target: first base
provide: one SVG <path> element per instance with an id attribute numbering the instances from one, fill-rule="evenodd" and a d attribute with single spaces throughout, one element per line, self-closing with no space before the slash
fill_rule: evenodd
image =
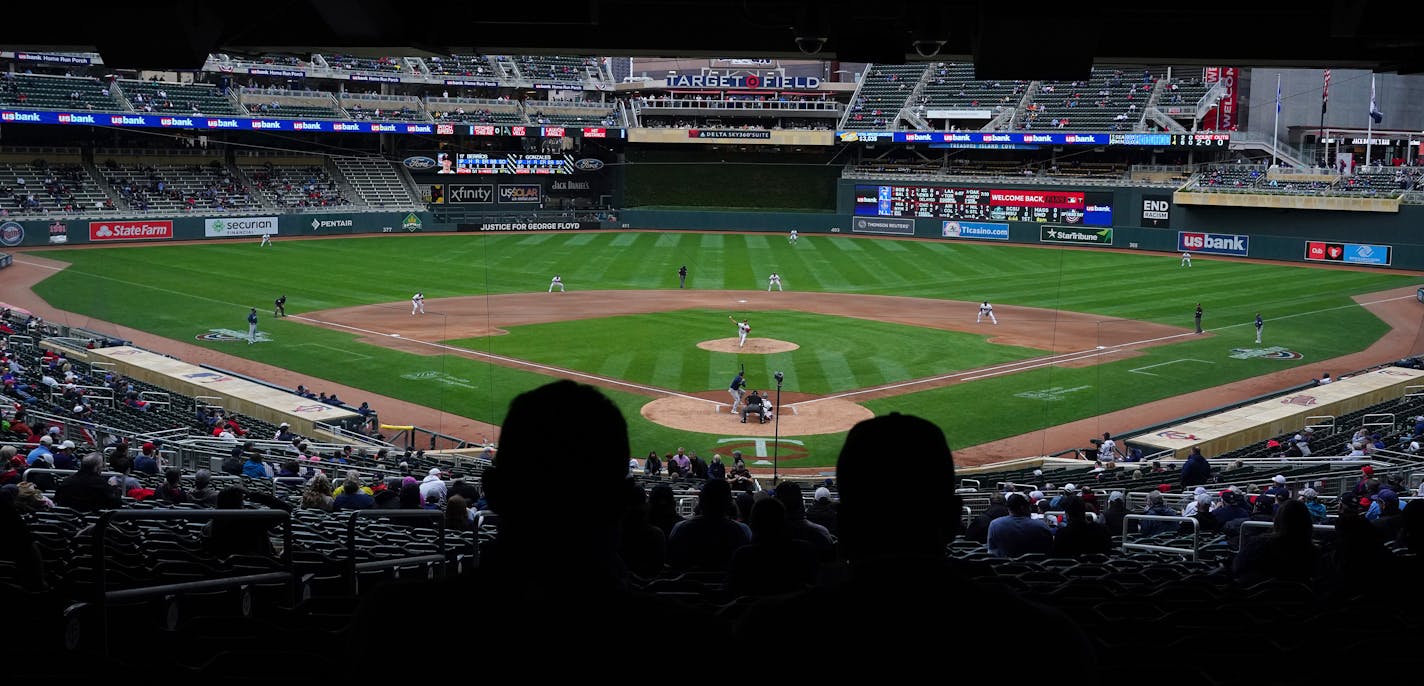
<path id="1" fill-rule="evenodd" d="M 401 337 L 401 334 L 397 333 L 390 333 L 392 334 L 388 334 L 392 337 L 397 337 L 397 338 Z"/>

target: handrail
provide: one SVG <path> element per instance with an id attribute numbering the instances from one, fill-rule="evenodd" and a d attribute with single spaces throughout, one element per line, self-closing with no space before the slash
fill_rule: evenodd
<path id="1" fill-rule="evenodd" d="M 252 510 L 107 510 L 100 515 L 93 529 L 93 541 L 95 581 L 95 604 L 98 608 L 100 653 L 107 657 L 109 651 L 108 628 L 108 601 L 215 588 L 224 588 L 271 581 L 288 581 L 289 603 L 295 603 L 297 578 L 293 571 L 292 557 L 293 541 L 292 521 L 290 512 L 274 509 Z M 173 584 L 165 584 L 115 591 L 107 591 L 107 567 L 104 543 L 110 523 L 116 520 L 134 520 L 139 519 L 176 520 L 270 519 L 283 523 L 283 543 L 280 559 L 285 571 Z"/>
<path id="2" fill-rule="evenodd" d="M 1139 550 L 1180 554 L 1190 554 L 1192 561 L 1197 561 L 1200 544 L 1200 524 L 1196 519 L 1191 517 L 1138 514 L 1129 514 L 1124 517 L 1121 550 L 1125 553 L 1131 550 Z M 1190 522 L 1192 526 L 1192 546 L 1190 550 L 1174 547 L 1140 543 L 1132 543 L 1128 541 L 1129 526 L 1131 521 L 1161 521 Z"/>
<path id="3" fill-rule="evenodd" d="M 1241 550 L 1244 546 L 1247 537 L 1246 533 L 1248 529 L 1252 529 L 1261 528 L 1268 529 L 1274 526 L 1273 522 L 1247 520 L 1241 522 L 1240 531 L 1238 539 L 1237 550 Z M 1313 524 L 1312 528 L 1314 532 L 1334 532 L 1337 528 L 1333 525 L 1317 524 Z"/>
<path id="4" fill-rule="evenodd" d="M 358 519 L 380 517 L 395 519 L 426 519 L 435 518 L 437 525 L 437 544 L 441 577 L 447 576 L 448 570 L 448 561 L 445 543 L 445 523 L 444 512 L 439 510 L 368 509 L 351 511 L 347 520 L 347 565 L 348 583 L 352 595 L 359 594 L 357 571 L 364 569 L 376 569 L 398 566 L 415 562 L 435 561 L 434 556 L 426 555 L 358 563 L 356 561 L 356 523 Z"/>

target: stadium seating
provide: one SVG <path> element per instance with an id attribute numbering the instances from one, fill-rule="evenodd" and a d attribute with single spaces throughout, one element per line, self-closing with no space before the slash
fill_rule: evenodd
<path id="1" fill-rule="evenodd" d="M 900 110 L 905 106 L 918 83 L 925 75 L 927 68 L 923 65 L 890 65 L 876 64 L 871 66 L 863 78 L 845 119 L 842 123 L 842 128 L 863 130 L 886 129 L 894 126 Z"/>
<path id="2" fill-rule="evenodd" d="M 532 81 L 565 82 L 572 84 L 580 84 L 589 80 L 601 80 L 597 58 L 587 57 L 557 56 L 537 56 L 521 55 L 514 58 L 519 69 L 525 78 Z"/>
<path id="3" fill-rule="evenodd" d="M 336 169 L 350 184 L 362 204 L 374 209 L 403 209 L 414 208 L 418 205 L 391 162 L 381 157 L 333 156 L 331 159 Z"/>
<path id="4" fill-rule="evenodd" d="M 341 191 L 335 179 L 331 177 L 319 160 L 314 159 L 305 164 L 286 162 L 279 164 L 268 163 L 260 164 L 254 159 L 250 162 L 239 162 L 239 168 L 256 190 L 272 204 L 285 210 L 297 210 L 348 207 L 353 204 Z"/>
<path id="5" fill-rule="evenodd" d="M 613 127 L 624 125 L 618 110 L 603 103 L 588 103 L 564 101 L 531 101 L 522 104 L 531 123 L 561 126 L 581 126 Z"/>
<path id="6" fill-rule="evenodd" d="M 0 155 L 0 209 L 12 216 L 55 213 L 76 214 L 81 212 L 101 214 L 115 210 L 109 199 L 79 163 L 76 150 L 75 156 L 57 159 L 53 162 L 40 159 L 24 162 L 15 157 Z"/>
<path id="7" fill-rule="evenodd" d="M 96 155 L 97 166 L 105 181 L 133 210 L 165 212 L 208 210 L 213 211 L 232 211 L 259 206 L 246 188 L 219 159 L 205 159 L 185 164 L 163 162 L 151 163 L 136 159 Z"/>
<path id="8" fill-rule="evenodd" d="M 234 104 L 225 94 L 208 84 L 178 84 L 155 81 L 118 80 L 119 86 L 137 110 L 164 113 L 194 113 L 208 115 L 244 115 L 244 111 Z"/>
<path id="9" fill-rule="evenodd" d="M 518 124 L 528 123 L 518 102 L 505 99 L 429 97 L 425 100 L 424 106 L 434 120 L 444 122 Z"/>
<path id="10" fill-rule="evenodd" d="M 340 104 L 352 118 L 363 120 L 392 121 L 431 121 L 424 110 L 419 99 L 409 96 L 361 96 L 347 93 L 340 96 Z"/>
<path id="11" fill-rule="evenodd" d="M 918 104 L 924 110 L 947 109 L 991 109 L 1003 107 L 1016 108 L 1028 82 L 1020 81 L 982 81 L 974 79 L 973 64 L 939 63 L 932 67 Z"/>
<path id="12" fill-rule="evenodd" d="M 349 71 L 359 71 L 399 73 L 407 71 L 402 58 L 392 57 L 369 58 L 338 54 L 324 54 L 319 56 L 324 63 L 331 68 Z"/>
<path id="13" fill-rule="evenodd" d="M 426 58 L 425 61 L 432 74 L 454 76 L 481 77 L 493 77 L 492 67 L 484 56 L 472 55 L 449 55 Z"/>
<path id="14" fill-rule="evenodd" d="M 1068 128 L 1087 131 L 1114 130 L 1131 131 L 1137 125 L 1159 79 L 1165 75 L 1165 70 L 1125 68 L 1111 69 L 1095 68 L 1087 82 L 1037 82 L 1027 111 L 1015 117 L 1015 127 L 1021 129 L 1039 129 Z"/>
<path id="15" fill-rule="evenodd" d="M 117 98 L 98 80 L 90 78 L 34 75 L 3 72 L 0 76 L 0 103 L 6 106 L 39 109 L 86 109 L 102 111 L 126 111 Z"/>

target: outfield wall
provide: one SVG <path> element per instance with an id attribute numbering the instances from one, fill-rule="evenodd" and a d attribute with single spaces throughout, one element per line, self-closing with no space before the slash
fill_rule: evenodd
<path id="1" fill-rule="evenodd" d="M 1177 205 L 1170 189 L 1015 185 L 1010 184 L 940 183 L 904 180 L 867 181 L 839 179 L 836 212 L 759 212 L 626 209 L 619 214 L 619 228 L 788 232 L 794 228 L 802 232 L 955 239 L 984 243 L 1044 244 L 1178 252 L 1184 247 L 1200 257 L 1215 254 L 1293 262 L 1345 263 L 1416 270 L 1424 269 L 1424 206 L 1401 206 L 1398 212 L 1355 212 Z M 1111 195 L 1111 226 L 1023 221 L 957 221 L 938 219 L 855 215 L 857 186 L 887 185 L 956 188 L 1034 190 L 1052 193 L 1072 192 Z"/>
<path id="2" fill-rule="evenodd" d="M 0 244 L 8 247 L 50 245 L 118 243 L 161 243 L 178 240 L 223 239 L 258 241 L 264 233 L 280 237 L 374 233 L 406 233 L 455 230 L 453 225 L 437 225 L 430 212 L 341 212 L 290 214 L 283 215 L 271 210 L 254 210 L 250 215 L 192 216 L 169 218 L 125 218 L 120 215 L 105 219 L 31 220 L 0 220 Z"/>

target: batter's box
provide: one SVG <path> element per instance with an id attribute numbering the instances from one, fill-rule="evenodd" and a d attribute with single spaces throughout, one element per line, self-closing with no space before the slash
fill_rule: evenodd
<path id="1" fill-rule="evenodd" d="M 1192 358 L 1183 358 L 1157 364 L 1131 369 L 1130 372 L 1153 376 L 1158 376 L 1160 375 L 1145 370 L 1162 367 L 1174 364 L 1188 362 L 1188 363 L 1215 364 L 1214 362 L 1201 360 Z"/>

